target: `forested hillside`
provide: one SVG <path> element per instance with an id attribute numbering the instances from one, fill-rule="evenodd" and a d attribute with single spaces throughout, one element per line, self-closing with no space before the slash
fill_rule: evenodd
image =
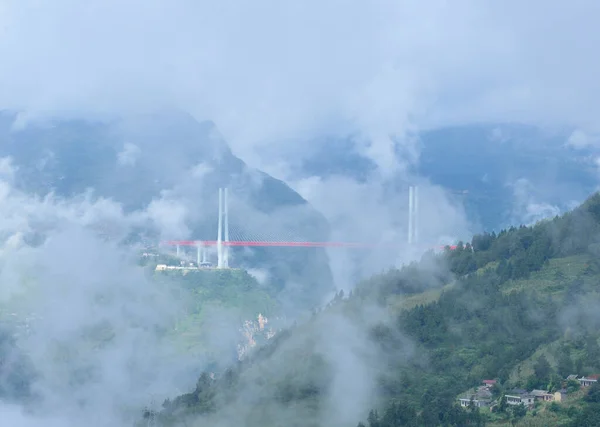
<path id="1" fill-rule="evenodd" d="M 516 387 L 528 390 L 536 388 L 553 392 L 567 386 L 565 376 L 600 373 L 599 325 L 600 237 L 600 195 L 596 194 L 574 211 L 531 227 L 514 228 L 495 234 L 480 235 L 450 251 L 439 254 L 427 253 L 419 262 L 360 283 L 350 296 L 339 295 L 328 307 L 305 324 L 294 327 L 244 361 L 213 380 L 207 373 L 199 379 L 196 389 L 165 404 L 159 412 L 148 411 L 145 416 L 165 425 L 176 425 L 199 416 L 208 425 L 287 426 L 357 426 L 381 427 L 400 426 L 425 426 L 500 425 L 507 422 L 523 425 L 595 425 L 598 406 L 596 385 L 589 394 L 572 385 L 563 403 L 537 404 L 530 412 L 502 404 L 504 392 Z M 498 380 L 492 392 L 499 402 L 493 413 L 487 408 L 460 408 L 457 397 L 481 383 L 484 378 Z M 342 416 L 344 410 L 359 417 Z"/>

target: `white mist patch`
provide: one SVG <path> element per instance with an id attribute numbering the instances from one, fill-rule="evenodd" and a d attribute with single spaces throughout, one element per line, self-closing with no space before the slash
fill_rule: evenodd
<path id="1" fill-rule="evenodd" d="M 170 198 L 168 192 L 163 192 L 161 199 L 154 199 L 147 208 L 147 212 L 152 221 L 158 224 L 160 229 L 163 231 L 163 235 L 172 238 L 185 238 L 189 233 L 189 229 L 186 224 L 186 220 L 188 216 L 188 209 L 183 203 L 176 199 Z"/>
<path id="2" fill-rule="evenodd" d="M 572 148 L 576 150 L 581 150 L 591 148 L 597 148 L 599 141 L 598 135 L 592 135 L 588 133 L 581 129 L 576 129 L 571 133 L 566 142 L 565 145 Z"/>
<path id="3" fill-rule="evenodd" d="M 142 150 L 137 145 L 130 143 L 125 143 L 122 151 L 118 153 L 117 157 L 117 161 L 119 165 L 124 166 L 135 166 L 137 160 Z"/>
<path id="4" fill-rule="evenodd" d="M 327 419 L 325 425 L 334 426 L 341 426 L 352 425 L 362 418 L 370 406 L 374 403 L 377 354 L 373 350 L 373 344 L 369 343 L 367 336 L 368 325 L 361 325 L 351 322 L 340 316 L 331 316 L 325 315 L 323 335 L 319 344 L 319 349 L 330 363 L 334 371 L 332 383 L 329 392 L 325 398 Z"/>
<path id="5" fill-rule="evenodd" d="M 249 274 L 256 279 L 259 284 L 263 285 L 267 284 L 270 276 L 269 271 L 265 269 L 252 268 L 248 268 L 250 269 L 247 269 L 248 275 Z"/>
<path id="6" fill-rule="evenodd" d="M 20 294 L 20 301 L 9 300 L 7 305 L 23 313 L 32 313 L 39 319 L 31 324 L 30 333 L 19 337 L 17 344 L 27 354 L 40 378 L 34 384 L 34 389 L 42 398 L 38 408 L 43 413 L 71 418 L 87 424 L 98 418 L 117 426 L 129 411 L 138 411 L 154 397 L 165 398 L 176 391 L 176 379 L 185 365 L 184 357 L 171 353 L 165 333 L 172 324 L 178 307 L 167 291 L 146 278 L 141 268 L 135 267 L 128 253 L 112 244 L 100 241 L 88 231 L 75 228 L 51 237 L 43 246 L 16 254 L 27 258 L 13 268 L 8 263 L 0 273 L 0 284 L 10 281 L 17 281 L 27 286 L 27 291 Z"/>
<path id="7" fill-rule="evenodd" d="M 532 225 L 541 220 L 553 217 L 560 214 L 561 210 L 558 206 L 538 200 L 535 190 L 530 181 L 525 178 L 520 178 L 511 184 L 513 191 L 514 198 L 512 215 L 516 222 L 528 225 Z"/>
<path id="8" fill-rule="evenodd" d="M 204 163 L 200 163 L 198 164 L 192 168 L 191 173 L 192 178 L 201 179 L 203 178 L 214 170 L 209 164 Z"/>
<path id="9" fill-rule="evenodd" d="M 361 304 L 350 316 L 339 306 L 332 306 L 307 322 L 298 325 L 270 352 L 265 353 L 265 358 L 256 359 L 245 367 L 236 386 L 237 395 L 214 413 L 192 420 L 190 425 L 236 426 L 241 425 L 271 425 L 274 421 L 279 425 L 299 426 L 310 425 L 321 425 L 330 427 L 355 426 L 359 419 L 364 419 L 377 398 L 375 391 L 378 377 L 385 362 L 385 357 L 370 336 L 371 329 L 385 319 L 385 313 L 377 307 Z M 305 393 L 319 393 L 310 397 L 304 396 L 293 402 L 284 396 L 289 387 L 297 387 Z M 396 361 L 409 360 L 413 347 L 407 339 L 405 347 L 399 350 L 401 354 L 395 354 Z M 319 402 L 312 402 L 315 397 Z"/>
<path id="10" fill-rule="evenodd" d="M 0 418 L 2 421 L 3 425 L 13 427 L 78 427 L 74 424 L 61 418 L 47 417 L 48 416 L 43 417 L 25 413 L 22 408 L 16 405 L 11 405 L 0 403 Z"/>
<path id="11" fill-rule="evenodd" d="M 313 176 L 295 182 L 294 187 L 326 217 L 331 227 L 331 241 L 368 243 L 375 246 L 364 249 L 336 247 L 326 249 L 337 289 L 349 290 L 362 278 L 395 267 L 399 267 L 406 263 L 419 257 L 427 250 L 443 244 L 447 244 L 469 235 L 470 229 L 463 206 L 452 201 L 442 188 L 419 180 L 419 203 L 417 215 L 419 234 L 419 244 L 408 245 L 407 233 L 408 229 L 408 210 L 409 197 L 405 187 L 413 180 L 405 175 L 398 178 L 399 183 L 393 183 L 379 176 L 373 176 L 365 183 L 349 177 L 333 176 L 327 179 Z"/>
<path id="12" fill-rule="evenodd" d="M 15 426 L 130 426 L 133 420 L 138 419 L 144 406 L 155 400 L 159 402 L 193 386 L 201 361 L 176 351 L 169 334 L 184 306 L 182 299 L 175 296 L 173 288 L 150 279 L 144 269 L 136 265 L 137 255 L 134 249 L 117 244 L 134 225 L 145 224 L 152 215 L 142 212 L 125 215 L 119 205 L 105 199 L 93 199 L 89 194 L 68 200 L 29 197 L 15 190 L 5 182 L 0 182 L 4 190 L 0 210 L 0 315 L 26 324 L 15 337 L 17 347 L 32 364 L 35 375 L 31 388 L 37 399 L 32 405 L 33 412 L 17 406 L 0 406 L 1 423 L 10 418 Z M 38 235 L 37 244 L 28 243 L 26 236 Z"/>
<path id="13" fill-rule="evenodd" d="M 18 167 L 14 165 L 12 157 L 2 157 L 0 160 L 0 176 L 1 178 L 10 182 L 14 177 L 15 173 L 18 171 Z"/>

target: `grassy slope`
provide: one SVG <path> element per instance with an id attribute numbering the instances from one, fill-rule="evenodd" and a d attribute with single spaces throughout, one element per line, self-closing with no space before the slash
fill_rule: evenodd
<path id="1" fill-rule="evenodd" d="M 502 290 L 506 293 L 533 289 L 541 294 L 556 298 L 564 298 L 568 288 L 568 283 L 584 273 L 590 259 L 588 255 L 580 255 L 553 259 L 539 271 L 532 273 L 529 278 L 515 281 L 511 280 L 505 283 Z M 511 382 L 523 381 L 533 374 L 533 367 L 536 361 L 541 355 L 545 356 L 552 367 L 556 368 L 558 362 L 555 356 L 559 348 L 565 341 L 564 337 L 558 340 L 540 346 L 531 357 L 517 365 L 513 370 L 510 377 Z M 600 276 L 596 275 L 584 276 L 584 282 L 588 287 L 587 296 L 597 296 L 598 292 L 594 289 L 590 289 L 591 285 L 599 282 Z"/>
<path id="2" fill-rule="evenodd" d="M 566 283 L 569 279 L 573 279 L 583 272 L 587 264 L 588 256 L 571 256 L 571 257 L 552 259 L 540 271 L 532 273 L 528 279 L 516 280 L 507 281 L 502 287 L 503 293 L 508 294 L 514 291 L 521 291 L 531 289 L 535 289 L 543 294 L 547 294 L 553 296 L 562 296 L 566 290 Z M 427 305 L 437 301 L 443 292 L 453 288 L 456 283 L 452 282 L 445 285 L 439 288 L 427 290 L 423 292 L 410 295 L 393 295 L 387 298 L 387 307 L 393 311 L 408 310 L 419 305 Z M 477 271 L 477 274 L 483 274 L 486 270 L 495 269 L 499 263 L 492 262 Z M 556 280 L 560 275 L 561 281 Z"/>
<path id="3" fill-rule="evenodd" d="M 387 300 L 387 304 L 389 309 L 394 312 L 402 310 L 408 310 L 420 305 L 425 305 L 430 304 L 438 300 L 442 293 L 445 291 L 453 288 L 454 283 L 448 283 L 440 288 L 427 290 L 423 292 L 407 296 L 403 295 L 396 295 L 390 296 Z"/>
<path id="4" fill-rule="evenodd" d="M 502 287 L 503 293 L 508 294 L 514 291 L 521 291 L 533 289 L 543 294 L 554 296 L 563 296 L 567 288 L 566 285 L 568 281 L 574 279 L 584 272 L 589 260 L 589 255 L 578 255 L 569 257 L 550 259 L 548 264 L 543 267 L 540 271 L 533 272 L 528 279 L 514 280 L 510 280 L 504 283 Z M 388 298 L 389 307 L 393 310 L 409 309 L 419 305 L 426 305 L 438 300 L 443 291 L 450 289 L 454 286 L 454 283 L 449 283 L 440 288 L 428 290 L 408 296 L 400 295 L 394 295 Z M 491 262 L 477 271 L 477 274 L 482 274 L 487 270 L 492 270 L 496 268 L 498 264 L 497 262 Z M 595 277 L 585 277 L 585 282 L 589 284 L 594 281 Z"/>
<path id="5" fill-rule="evenodd" d="M 583 273 L 589 260 L 589 255 L 576 255 L 563 258 L 550 259 L 548 265 L 546 265 L 539 271 L 532 273 L 528 279 L 509 281 L 504 285 L 503 290 L 506 294 L 512 291 L 520 291 L 533 289 L 537 291 L 554 297 L 563 295 L 566 290 L 565 286 L 568 281 Z"/>

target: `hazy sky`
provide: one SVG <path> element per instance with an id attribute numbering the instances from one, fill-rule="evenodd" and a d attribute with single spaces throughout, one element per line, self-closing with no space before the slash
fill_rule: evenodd
<path id="1" fill-rule="evenodd" d="M 236 151 L 242 155 L 251 148 L 294 137 L 331 132 L 359 131 L 371 140 L 370 156 L 384 162 L 390 149 L 389 134 L 402 134 L 406 129 L 453 122 L 492 120 L 538 121 L 555 124 L 575 125 L 589 132 L 600 128 L 600 60 L 594 52 L 600 41 L 600 2 L 593 0 L 502 0 L 453 0 L 358 1 L 326 0 L 282 1 L 200 0 L 86 0 L 0 0 L 0 107 L 70 114 L 133 111 L 163 107 L 180 107 L 200 117 L 213 119 Z"/>

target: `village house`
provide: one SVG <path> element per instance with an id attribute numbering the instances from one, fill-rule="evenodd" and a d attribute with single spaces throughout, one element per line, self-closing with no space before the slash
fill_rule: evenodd
<path id="1" fill-rule="evenodd" d="M 505 396 L 507 404 L 512 405 L 517 405 L 522 404 L 528 408 L 533 406 L 535 397 L 529 393 L 525 390 L 519 389 L 514 389 L 510 394 L 506 394 Z"/>
<path id="2" fill-rule="evenodd" d="M 532 390 L 530 394 L 533 395 L 535 400 L 548 401 L 554 401 L 554 399 L 555 395 L 544 390 Z"/>
<path id="3" fill-rule="evenodd" d="M 460 404 L 463 407 L 469 407 L 472 401 L 475 407 L 486 407 L 491 405 L 492 399 L 492 393 L 484 386 L 482 386 L 477 389 L 476 393 L 468 394 L 465 397 L 459 398 Z"/>
<path id="4" fill-rule="evenodd" d="M 491 404 L 491 400 L 481 400 L 473 398 L 473 399 L 470 398 L 475 396 L 467 396 L 459 399 L 461 407 L 469 407 L 472 401 L 474 406 L 479 408 L 484 407 L 490 406 Z"/>
<path id="5" fill-rule="evenodd" d="M 593 375 L 588 377 L 582 376 L 582 377 L 578 379 L 582 387 L 589 387 L 597 383 L 599 375 Z"/>
<path id="6" fill-rule="evenodd" d="M 567 395 L 567 391 L 566 389 L 562 389 L 554 393 L 554 401 L 559 402 L 561 402 L 565 400 Z"/>

